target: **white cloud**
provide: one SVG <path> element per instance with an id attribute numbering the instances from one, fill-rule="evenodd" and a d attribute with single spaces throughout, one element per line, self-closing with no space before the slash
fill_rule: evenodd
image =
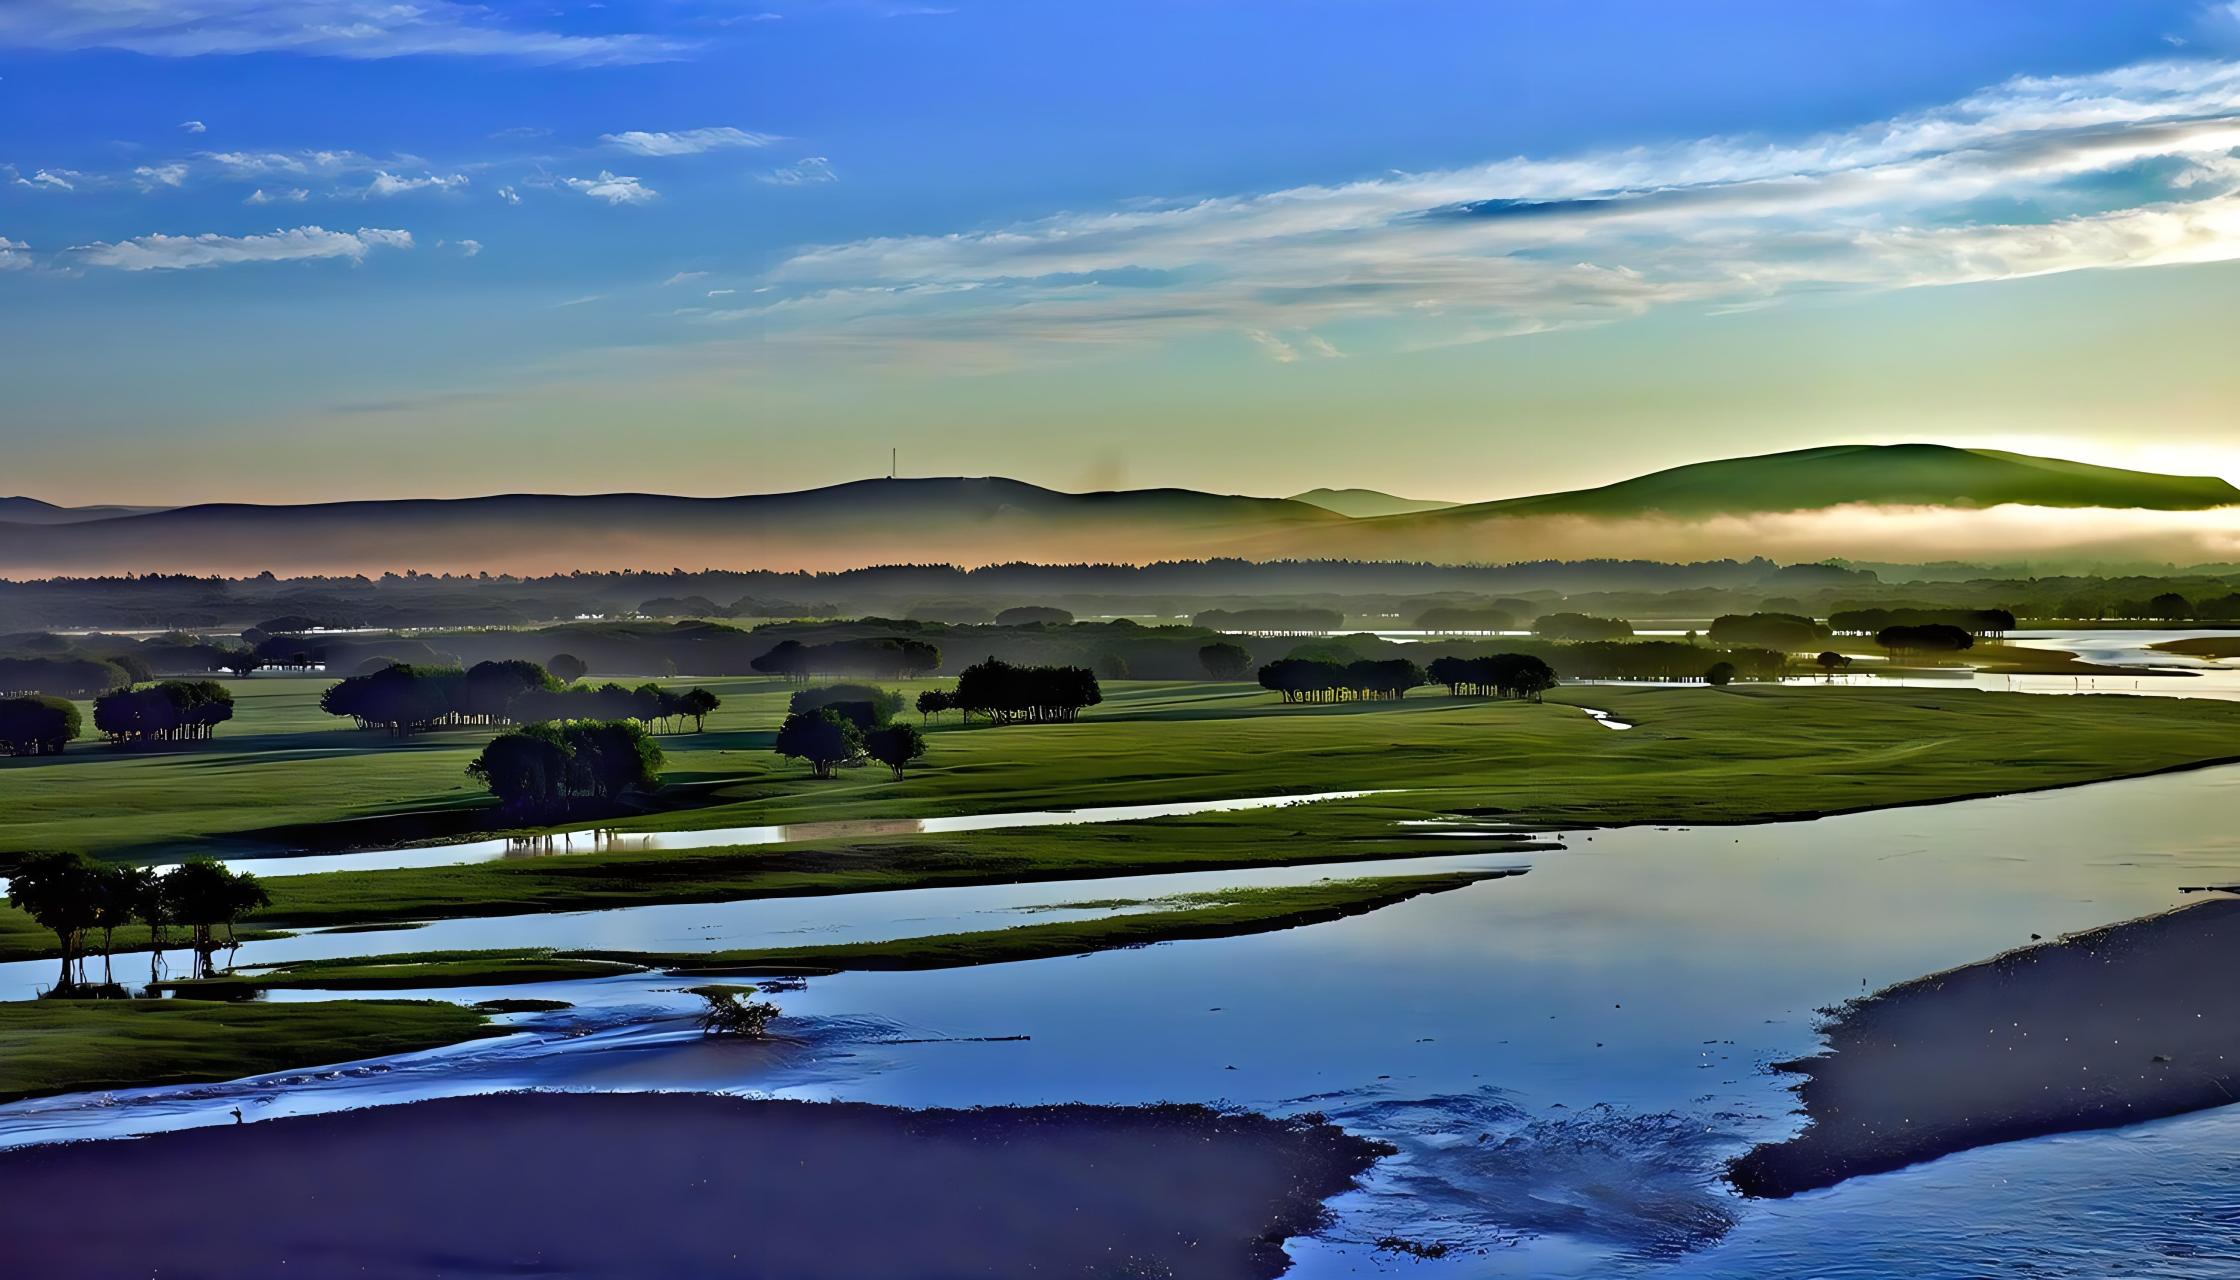
<path id="1" fill-rule="evenodd" d="M 461 239 L 455 242 L 455 246 L 464 257 L 473 257 L 479 255 L 484 247 L 480 241 L 473 239 Z"/>
<path id="2" fill-rule="evenodd" d="M 101 242 L 73 247 L 76 260 L 88 266 L 131 271 L 192 269 L 241 264 L 342 258 L 358 262 L 375 248 L 411 249 L 413 237 L 406 231 L 363 227 L 355 232 L 328 230 L 314 225 L 245 236 L 210 234 L 178 236 L 159 233 L 111 243 Z"/>
<path id="3" fill-rule="evenodd" d="M 309 198 L 308 189 L 298 188 L 280 189 L 269 192 L 262 187 L 255 189 L 243 202 L 252 206 L 276 203 L 303 203 Z"/>
<path id="4" fill-rule="evenodd" d="M 503 201 L 509 205 L 518 205 L 520 201 L 519 193 L 512 185 L 498 187 L 496 194 Z"/>
<path id="5" fill-rule="evenodd" d="M 648 203 L 658 197 L 654 189 L 644 186 L 635 176 L 619 176 L 604 170 L 595 178 L 563 178 L 563 184 L 592 198 L 616 205 Z"/>
<path id="6" fill-rule="evenodd" d="M 759 176 L 762 181 L 777 185 L 794 186 L 828 183 L 837 181 L 838 177 L 827 158 L 822 156 L 805 157 L 791 165 L 781 167 Z"/>
<path id="7" fill-rule="evenodd" d="M 19 269 L 27 269 L 35 265 L 28 252 L 30 247 L 26 242 L 13 240 L 4 235 L 0 235 L 0 270 Z"/>
<path id="8" fill-rule="evenodd" d="M 1619 320 L 1659 307 L 1759 305 L 1806 288 L 1894 289 L 2010 279 L 2056 272 L 2240 259 L 2240 61 L 2143 64 L 2085 76 L 2016 79 L 1932 110 L 1800 140 L 1717 138 L 1548 158 L 1511 158 L 1460 168 L 1165 203 L 1133 203 L 977 230 L 868 239 L 801 249 L 771 275 L 789 295 L 747 313 L 793 327 L 787 339 L 896 350 L 930 341 L 1016 349 L 1158 341 L 1211 332 L 1241 333 L 1277 361 L 1339 354 L 1311 330 L 1330 321 L 1378 321 L 1394 345 L 1437 345 Z"/>
<path id="9" fill-rule="evenodd" d="M 78 182 L 87 176 L 73 169 L 37 169 L 29 179 L 11 171 L 14 185 L 28 188 L 61 191 L 76 191 Z"/>
<path id="10" fill-rule="evenodd" d="M 539 63 L 593 65 L 642 62 L 677 57 L 691 47 L 684 42 L 648 34 L 574 35 L 500 22 L 504 11 L 468 0 L 10 0 L 0 8 L 0 46 L 44 50 L 117 49 L 162 58 L 278 52 L 366 60 L 418 55 L 495 56 Z"/>
<path id="11" fill-rule="evenodd" d="M 711 298 L 725 297 L 733 295 L 737 290 L 729 288 L 722 288 L 720 289 L 711 289 L 706 291 L 706 297 Z"/>
<path id="12" fill-rule="evenodd" d="M 179 187 L 183 184 L 188 172 L 188 165 L 176 162 L 153 166 L 139 166 L 133 171 L 143 189 L 152 189 L 158 186 Z"/>
<path id="13" fill-rule="evenodd" d="M 663 157 L 690 155 L 721 149 L 766 147 L 777 139 L 773 136 L 725 126 L 702 128 L 673 132 L 631 131 L 602 135 L 600 142 L 640 156 Z"/>
<path id="14" fill-rule="evenodd" d="M 709 272 L 703 271 L 678 271 L 667 278 L 662 282 L 664 286 L 672 286 L 705 278 Z"/>
<path id="15" fill-rule="evenodd" d="M 423 190 L 446 191 L 454 190 L 468 185 L 469 180 L 463 173 L 444 176 L 428 174 L 417 177 L 403 177 L 380 169 L 364 193 L 369 197 L 386 198 Z"/>
<path id="16" fill-rule="evenodd" d="M 187 133 L 199 135 L 207 132 L 207 125 L 201 120 L 188 120 L 180 123 L 178 127 Z"/>

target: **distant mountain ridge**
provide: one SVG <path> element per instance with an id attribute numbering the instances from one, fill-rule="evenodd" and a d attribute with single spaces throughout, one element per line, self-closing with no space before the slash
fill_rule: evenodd
<path id="1" fill-rule="evenodd" d="M 1609 555 L 1686 559 L 1763 554 L 1892 558 L 1881 544 L 1760 547 L 1729 529 L 1715 546 L 1688 532 L 1715 518 L 1807 512 L 1854 505 L 1972 510 L 2003 505 L 2167 513 L 2231 508 L 2240 524 L 2240 490 L 2220 478 L 2161 475 L 2002 452 L 1919 444 L 1829 447 L 1693 464 L 1590 489 L 1465 505 L 1382 512 L 1377 503 L 1416 503 L 1367 490 L 1318 490 L 1290 499 L 1222 495 L 1177 488 L 1068 494 L 1001 477 L 866 480 L 805 491 L 722 498 L 629 494 L 573 496 L 527 494 L 290 505 L 212 504 L 101 516 L 19 498 L 0 510 L 0 575 L 15 577 L 131 572 L 335 574 L 397 570 L 530 573 L 679 567 L 832 569 L 884 563 L 1129 562 L 1217 557 L 1421 560 L 1448 564 Z M 1328 509 L 1313 497 L 1361 512 Z"/>
<path id="2" fill-rule="evenodd" d="M 0 496 L 0 522 L 27 524 L 64 524 L 151 513 L 165 509 L 158 507 L 107 506 L 65 507 L 24 496 Z"/>

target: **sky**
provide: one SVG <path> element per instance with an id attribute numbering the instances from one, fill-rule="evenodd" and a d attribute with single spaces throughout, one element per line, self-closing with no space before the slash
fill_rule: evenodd
<path id="1" fill-rule="evenodd" d="M 0 6 L 0 490 L 65 502 L 303 501 L 535 491 L 730 494 L 796 489 L 886 473 L 1004 475 L 1063 489 L 1175 486 L 1266 495 L 1352 485 L 1465 502 L 1598 483 L 1691 460 L 1833 443 L 1932 440 L 2240 478 L 2240 3 L 1974 3 L 1411 3 L 1406 0 L 933 0 L 487 0 L 8 0 Z"/>

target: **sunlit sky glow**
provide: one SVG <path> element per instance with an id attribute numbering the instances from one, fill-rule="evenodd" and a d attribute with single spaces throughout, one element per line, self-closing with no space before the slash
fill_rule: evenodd
<path id="1" fill-rule="evenodd" d="M 1746 4 L 1079 3 L 619 0 L 604 4 L 354 0 L 14 0 L 0 9 L 0 489 L 65 501 L 309 500 L 521 491 L 731 493 L 806 487 L 884 471 L 891 447 L 911 474 L 1003 474 L 1064 488 L 1170 484 L 1256 494 L 1355 484 L 1463 501 L 1593 483 L 1705 457 L 1844 441 L 1942 440 L 2240 478 L 2240 7 L 2230 3 Z"/>

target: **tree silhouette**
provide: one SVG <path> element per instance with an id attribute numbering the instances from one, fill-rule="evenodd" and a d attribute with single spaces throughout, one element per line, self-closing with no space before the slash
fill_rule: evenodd
<path id="1" fill-rule="evenodd" d="M 588 673 L 588 666 L 579 658 L 569 653 L 562 653 L 552 656 L 544 665 L 548 672 L 565 684 L 572 684 Z"/>
<path id="2" fill-rule="evenodd" d="M 74 990 L 78 978 L 75 964 L 80 953 L 84 931 L 95 924 L 99 908 L 103 867 L 83 854 L 75 852 L 40 852 L 23 857 L 9 875 L 9 903 L 55 934 L 61 959 L 56 992 Z"/>
<path id="3" fill-rule="evenodd" d="M 832 778 L 837 766 L 856 757 L 863 749 L 863 735 L 856 725 L 829 706 L 812 711 L 791 713 L 780 727 L 775 744 L 777 754 L 808 762 L 816 779 Z"/>
<path id="4" fill-rule="evenodd" d="M 1242 646 L 1231 642 L 1216 642 L 1204 646 L 1198 650 L 1199 661 L 1209 677 L 1218 680 L 1235 680 L 1243 678 L 1252 671 L 1252 660 L 1250 652 Z"/>
<path id="5" fill-rule="evenodd" d="M 863 734 L 863 747 L 867 754 L 889 767 L 898 781 L 903 778 L 906 765 L 922 757 L 926 751 L 925 739 L 919 729 L 906 723 L 894 723 Z"/>

